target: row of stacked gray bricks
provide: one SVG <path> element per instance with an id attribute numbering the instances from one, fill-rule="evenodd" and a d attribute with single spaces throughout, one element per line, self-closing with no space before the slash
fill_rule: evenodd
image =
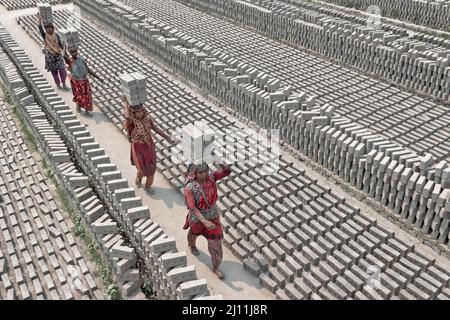
<path id="1" fill-rule="evenodd" d="M 385 80 L 402 85 L 433 97 L 448 101 L 450 97 L 450 60 L 448 56 L 448 49 L 437 48 L 434 55 L 428 55 L 426 59 L 418 56 L 418 52 L 427 50 L 429 46 L 409 40 L 405 45 L 398 45 L 396 41 L 400 36 L 370 27 L 358 25 L 353 25 L 347 21 L 338 19 L 311 11 L 280 3 L 274 6 L 268 1 L 261 2 L 261 8 L 248 2 L 230 0 L 228 1 L 216 1 L 216 6 L 222 9 L 229 18 L 252 27 L 275 38 L 310 49 L 327 57 L 341 61 L 350 66 L 356 67 L 372 75 L 382 76 Z M 218 10 L 209 5 L 213 12 Z"/>
<path id="2" fill-rule="evenodd" d="M 367 25 L 368 19 L 367 17 L 363 17 L 355 14 L 345 12 L 341 10 L 334 8 L 330 6 L 325 6 L 322 4 L 312 2 L 308 2 L 295 0 L 282 0 L 281 2 L 296 6 L 297 7 L 306 9 L 330 16 L 338 18 L 349 21 L 356 24 L 363 25 Z M 408 36 L 408 31 L 406 28 L 400 27 L 381 21 L 375 21 L 373 18 L 373 22 L 378 24 L 377 27 L 384 31 L 393 33 L 402 36 Z M 443 41 L 446 39 L 435 37 L 439 41 Z"/>
<path id="3" fill-rule="evenodd" d="M 257 73 L 233 59 L 220 56 L 209 50 L 187 49 L 175 43 L 183 42 L 178 40 L 179 34 L 167 31 L 169 39 L 154 33 L 146 42 L 148 46 L 155 45 L 153 50 L 156 55 L 181 71 L 188 70 L 187 75 L 193 80 L 198 82 L 202 79 L 211 85 L 207 88 L 247 118 L 266 128 L 282 128 L 281 138 L 310 158 L 329 169 L 346 181 L 357 187 L 384 204 L 389 206 L 405 220 L 445 244 L 448 240 L 448 222 L 449 200 L 447 196 L 450 169 L 444 160 L 436 164 L 430 154 L 422 158 L 410 151 L 340 117 L 331 118 L 333 107 L 325 105 L 315 110 L 313 104 L 301 106 L 303 101 L 297 99 L 301 94 L 288 96 L 289 90 L 270 92 L 279 88 L 279 82 L 275 80 L 269 81 L 267 75 Z M 392 186 L 403 187 L 398 184 L 400 175 L 390 178 L 395 168 L 402 174 L 404 168 L 410 168 L 406 172 L 416 173 L 409 184 L 410 189 L 414 189 L 416 181 L 422 175 L 417 188 L 418 195 L 412 200 L 412 193 L 407 193 L 405 198 L 402 191 L 398 192 Z M 165 48 L 162 44 L 168 45 L 172 44 L 171 55 L 163 54 Z M 198 71 L 200 65 L 202 71 L 209 69 L 208 77 Z M 373 172 L 371 160 L 376 158 Z M 388 167 L 392 168 L 387 173 L 385 182 L 384 177 Z M 429 192 L 429 188 L 433 188 L 433 195 Z M 198 44 L 200 49 L 206 46 Z M 427 171 L 434 165 L 433 171 Z M 423 191 L 423 184 L 428 186 Z M 146 25 L 138 24 L 145 29 Z M 135 32 L 135 36 L 139 37 L 139 33 Z M 381 159 L 382 167 L 378 166 Z M 424 191 L 421 199 L 418 197 Z"/>
<path id="4" fill-rule="evenodd" d="M 120 172 L 116 170 L 115 165 L 110 163 L 109 158 L 94 140 L 85 127 L 80 124 L 70 109 L 57 95 L 53 94 L 38 98 L 45 107 L 47 113 L 53 118 L 60 129 L 65 141 L 73 152 L 78 164 L 88 176 L 95 177 L 97 181 L 93 181 L 100 196 L 95 195 L 89 185 L 89 180 L 83 173 L 77 172 L 73 163 L 66 163 L 67 159 L 58 159 L 53 161 L 64 162 L 57 168 L 61 173 L 70 174 L 71 178 L 66 182 L 66 186 L 77 200 L 81 212 L 86 219 L 114 267 L 124 295 L 128 295 L 138 288 L 141 282 L 138 270 L 131 269 L 136 265 L 136 251 L 143 258 L 150 268 L 161 268 L 159 263 L 168 257 L 154 255 L 149 251 L 153 241 L 167 239 L 162 229 L 154 223 L 136 234 L 136 228 L 144 222 L 151 222 L 148 207 L 142 206 L 142 200 L 135 196 L 134 189 L 128 187 L 127 180 L 121 177 Z M 27 60 L 22 50 L 15 48 L 16 45 L 6 32 L 2 32 L 2 44 L 12 47 L 11 53 L 18 64 L 23 70 L 28 80 L 37 93 L 42 90 L 36 86 L 45 79 L 35 68 L 26 69 L 20 61 Z M 205 281 L 198 281 L 182 283 L 172 293 L 171 299 L 175 297 L 186 299 L 197 297 L 201 298 L 209 294 Z M 129 246 L 118 232 L 118 226 L 116 220 L 120 222 L 133 245 Z M 176 251 L 174 239 L 169 239 L 170 246 L 164 247 L 160 253 Z M 178 259 L 181 264 L 167 267 L 164 271 L 168 272 L 176 266 L 185 267 Z M 155 283 L 159 283 L 156 274 L 149 273 Z M 152 228 L 156 233 L 147 234 Z M 30 122 L 33 113 L 28 114 Z M 145 233 L 148 237 L 140 237 Z"/>
<path id="5" fill-rule="evenodd" d="M 446 124 L 450 119 L 443 106 L 437 106 L 432 103 L 405 93 L 387 85 L 313 57 L 279 44 L 243 29 L 239 29 L 230 24 L 173 2 L 170 3 L 177 9 L 170 12 L 161 4 L 137 1 L 132 4 L 145 9 L 147 14 L 172 24 L 179 30 L 186 30 L 210 45 L 220 46 L 221 51 L 235 57 L 247 64 L 261 68 L 266 72 L 290 84 L 298 92 L 306 90 L 317 95 L 318 101 L 336 106 L 336 112 L 349 118 L 366 127 L 418 152 L 429 152 L 439 159 L 448 158 L 450 143 L 448 139 L 450 132 Z M 132 28 L 132 22 L 141 21 L 142 13 L 135 16 L 131 13 L 139 11 L 122 5 L 118 8 L 112 7 L 116 15 L 121 13 L 129 26 L 128 31 Z M 109 14 L 107 2 L 99 1 L 102 5 L 88 12 L 100 19 Z M 267 49 L 256 51 L 251 48 L 262 45 Z M 160 29 L 171 29 L 166 24 L 158 23 Z M 180 17 L 187 17 L 181 26 L 179 22 Z M 191 48 L 192 37 L 186 46 Z M 159 32 L 150 28 L 148 32 Z"/>
<path id="6" fill-rule="evenodd" d="M 31 153 L 24 142 L 22 135 L 16 126 L 10 113 L 9 107 L 1 101 L 1 125 L 2 139 L 1 162 L 1 205 L 0 212 L 1 240 L 0 274 L 1 278 L 0 295 L 3 299 L 94 299 L 102 299 L 103 295 L 94 279 L 92 270 L 89 269 L 83 256 L 82 251 L 71 234 L 70 223 L 61 213 L 45 180 L 45 175 L 35 162 Z M 17 83 L 17 73 L 13 72 L 10 61 L 5 59 L 3 52 L 0 59 L 0 73 L 4 82 L 9 89 Z M 11 95 L 12 100 L 20 105 L 19 98 L 13 91 Z M 8 74 L 15 73 L 13 78 L 4 77 L 7 69 Z"/>
<path id="7" fill-rule="evenodd" d="M 427 33 L 423 33 L 423 28 L 414 28 L 414 34 L 410 34 L 411 26 L 401 22 L 397 21 L 394 22 L 386 20 L 382 12 L 377 11 L 377 7 L 370 7 L 372 8 L 367 7 L 366 15 L 360 15 L 357 13 L 341 8 L 337 8 L 333 5 L 328 5 L 324 2 L 319 3 L 302 1 L 303 0 L 281 0 L 280 2 L 296 6 L 297 7 L 306 9 L 330 16 L 335 17 L 352 22 L 353 23 L 361 25 L 367 25 L 369 22 L 384 31 L 393 33 L 403 37 L 408 36 L 412 39 L 417 39 L 425 42 L 429 44 L 435 44 L 444 47 L 449 48 L 450 42 L 446 37 Z"/>
<path id="8" fill-rule="evenodd" d="M 3 166 L 1 178 L 1 195 L 2 201 L 0 221 L 1 229 L 0 237 L 2 245 L 0 257 L 0 297 L 7 300 L 16 299 L 102 299 L 103 295 L 93 277 L 93 270 L 89 269 L 83 256 L 82 251 L 71 234 L 70 225 L 60 212 L 45 182 L 44 173 L 40 171 L 36 164 L 31 165 L 33 159 L 23 142 L 20 134 L 14 126 L 7 105 L 1 104 L 3 121 L 1 130 L 18 139 L 18 143 L 13 147 L 13 140 L 5 139 L 2 144 L 5 148 L 2 152 L 2 160 L 9 159 Z"/>
<path id="9" fill-rule="evenodd" d="M 446 161 L 435 163 L 430 154 L 420 157 L 416 154 L 399 146 L 339 117 L 333 117 L 327 120 L 320 116 L 320 112 L 303 112 L 299 114 L 300 120 L 300 125 L 293 125 L 287 132 L 299 132 L 303 140 L 299 139 L 298 150 L 345 181 L 359 189 L 390 209 L 410 226 L 414 226 L 424 234 L 430 235 L 432 239 L 437 239 L 443 244 L 448 243 L 450 210 L 450 169 Z M 289 120 L 287 125 L 295 123 Z"/>
<path id="10" fill-rule="evenodd" d="M 353 8 L 366 11 L 371 6 L 376 6 L 371 13 L 378 13 L 383 16 L 395 19 L 398 19 L 416 24 L 440 29 L 444 29 L 448 28 L 450 17 L 450 1 L 431 1 L 409 0 L 405 1 L 401 0 L 346 0 L 326 0 L 324 1 L 334 4 Z M 292 0 L 288 2 L 301 2 L 297 0 Z"/>
<path id="11" fill-rule="evenodd" d="M 57 4 L 61 2 L 61 0 L 47 0 L 43 1 L 39 0 L 0 0 L 0 5 L 4 6 L 7 10 L 13 10 L 29 8 L 34 7 L 39 3 L 45 2 L 50 4 L 53 5 Z"/>
<path id="12" fill-rule="evenodd" d="M 289 83 L 298 91 L 308 90 L 318 95 L 317 100 L 337 107 L 337 112 L 393 140 L 418 152 L 429 152 L 439 159 L 445 159 L 450 149 L 450 143 L 447 138 L 450 134 L 446 125 L 450 120 L 443 107 L 417 98 L 364 76 L 340 68 L 315 58 L 307 57 L 297 51 L 289 53 L 287 47 L 278 48 L 273 42 L 266 50 L 250 52 L 253 46 L 262 42 L 266 47 L 271 40 L 263 39 L 243 29 L 238 29 L 220 20 L 172 2 L 177 7 L 176 11 L 168 13 L 162 5 L 137 2 L 137 4 L 151 14 L 176 25 L 177 29 L 187 29 L 209 44 L 214 43 L 227 53 L 250 65 L 264 68 L 264 71 Z M 132 15 L 133 9 L 122 5 L 120 8 L 110 8 L 117 14 L 121 12 L 129 25 L 128 31 L 132 28 L 131 22 L 141 21 L 140 18 Z M 101 20 L 108 13 L 107 2 L 101 0 L 102 6 L 89 12 Z M 190 17 L 181 27 L 176 16 Z M 169 28 L 164 23 L 158 23 L 160 29 Z M 201 33 L 196 32 L 199 26 L 209 26 L 202 29 Z M 191 38 L 186 46 L 193 47 L 190 43 L 196 41 Z M 195 23 L 193 19 L 196 19 L 204 23 Z M 276 52 L 280 54 L 275 56 L 269 52 Z M 159 32 L 150 28 L 148 32 Z M 272 63 L 276 60 L 277 64 Z"/>
<path id="13" fill-rule="evenodd" d="M 224 217 L 223 224 L 227 234 L 225 242 L 239 258 L 250 257 L 264 246 L 264 242 L 279 241 L 276 246 L 264 251 L 266 255 L 263 259 L 272 262 L 278 260 L 277 255 L 284 257 L 294 248 L 299 248 L 303 240 L 308 243 L 309 235 L 318 239 L 320 234 L 321 243 L 314 245 L 314 250 L 324 252 L 322 247 L 324 243 L 333 248 L 333 244 L 329 241 L 323 242 L 322 236 L 330 226 L 341 225 L 340 221 L 344 221 L 342 229 L 346 231 L 338 232 L 340 237 L 346 238 L 345 234 L 349 232 L 349 237 L 355 237 L 361 231 L 358 222 L 366 227 L 373 226 L 370 231 L 383 237 L 391 232 L 374 226 L 375 222 L 359 216 L 353 220 L 347 222 L 347 216 L 353 217 L 358 211 L 347 204 L 343 204 L 343 200 L 322 187 L 308 177 L 301 177 L 301 173 L 280 159 L 281 169 L 274 179 L 270 177 L 258 177 L 255 167 L 241 164 L 237 167 L 233 167 L 233 175 L 238 175 L 231 181 L 225 180 L 220 186 L 220 204 Z M 163 173 L 175 186 L 179 187 L 180 167 L 169 163 L 170 151 L 166 150 L 158 166 Z M 99 32 L 85 23 L 82 32 L 86 33 L 87 44 L 95 48 L 91 52 L 96 53 L 97 49 L 91 39 L 110 45 L 105 37 L 98 38 Z M 172 107 L 165 116 L 169 122 L 175 119 L 180 112 L 180 108 Z M 301 254 L 303 261 L 313 258 L 312 250 L 305 247 L 305 257 Z M 195 120 L 194 113 L 198 114 L 207 108 L 203 108 L 186 115 L 188 121 Z M 255 268 L 265 279 L 264 265 Z M 299 264 L 291 265 L 288 269 L 295 273 Z M 159 78 L 156 77 L 152 86 L 158 86 Z M 183 109 L 193 110 L 195 106 L 187 105 Z M 115 50 L 122 52 L 122 46 L 116 46 Z M 109 69 L 105 68 L 104 73 L 112 73 Z M 116 64 L 123 59 L 110 61 Z M 102 94 L 112 94 L 109 89 Z M 270 233 L 260 232 L 266 228 Z M 109 52 L 98 52 L 109 56 Z M 238 221 L 243 221 L 243 225 L 238 225 Z M 332 210 L 331 214 L 327 213 L 328 209 Z M 295 230 L 295 234 L 287 230 Z M 286 181 L 286 187 L 281 183 Z M 307 204 L 302 206 L 302 200 Z M 176 97 L 176 93 L 170 94 Z M 133 63 L 134 59 L 128 62 Z"/>
<path id="14" fill-rule="evenodd" d="M 441 40 L 444 38 L 440 37 L 436 37 L 425 33 L 416 33 L 411 36 L 410 35 L 410 39 L 413 39 L 425 42 L 430 44 L 434 44 L 443 47 L 447 47 L 446 42 L 448 40 Z"/>

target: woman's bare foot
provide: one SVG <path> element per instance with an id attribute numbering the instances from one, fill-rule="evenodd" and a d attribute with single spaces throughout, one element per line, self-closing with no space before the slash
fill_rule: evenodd
<path id="1" fill-rule="evenodd" d="M 191 247 L 190 249 L 192 254 L 196 256 L 200 255 L 200 253 L 197 247 Z"/>
<path id="2" fill-rule="evenodd" d="M 137 188 L 141 188 L 142 186 L 142 177 L 136 176 L 135 183 L 135 184 Z"/>
<path id="3" fill-rule="evenodd" d="M 144 186 L 145 191 L 149 193 L 149 194 L 153 194 L 155 193 L 153 188 L 151 186 L 145 185 L 145 188 Z"/>
<path id="4" fill-rule="evenodd" d="M 213 274 L 214 272 L 218 277 L 220 280 L 224 279 L 225 277 L 224 273 L 219 269 L 215 270 L 213 270 Z"/>

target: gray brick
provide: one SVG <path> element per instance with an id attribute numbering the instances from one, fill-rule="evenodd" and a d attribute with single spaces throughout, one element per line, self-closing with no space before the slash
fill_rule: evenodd
<path id="1" fill-rule="evenodd" d="M 283 238 L 279 238 L 278 241 L 278 243 L 280 247 L 285 253 L 287 255 L 291 255 L 294 251 L 295 248 L 294 247 L 289 241 Z"/>
<path id="2" fill-rule="evenodd" d="M 272 279 L 270 278 L 268 274 L 264 273 L 259 276 L 260 282 L 261 285 L 268 290 L 273 293 L 275 293 L 279 287 L 277 283 Z"/>
<path id="3" fill-rule="evenodd" d="M 277 258 L 276 256 L 269 247 L 265 247 L 263 248 L 262 249 L 262 253 L 263 255 L 266 259 L 270 266 L 276 266 L 277 262 Z"/>
<path id="4" fill-rule="evenodd" d="M 257 263 L 252 260 L 248 258 L 245 258 L 243 261 L 243 265 L 245 270 L 246 270 L 256 277 L 258 277 L 261 272 L 261 270 Z"/>
<path id="5" fill-rule="evenodd" d="M 308 272 L 303 275 L 303 281 L 312 291 L 313 292 L 317 293 L 320 288 L 321 288 L 321 284 L 312 274 Z"/>
<path id="6" fill-rule="evenodd" d="M 399 284 L 386 273 L 381 273 L 380 276 L 380 283 L 382 284 L 387 288 L 392 291 L 392 294 L 397 295 L 398 295 L 401 287 Z"/>
<path id="7" fill-rule="evenodd" d="M 277 258 L 283 261 L 284 261 L 286 254 L 283 250 L 277 243 L 273 242 L 272 241 L 269 245 L 269 247 L 274 254 L 275 254 Z"/>
<path id="8" fill-rule="evenodd" d="M 325 261 L 322 261 L 319 263 L 319 267 L 321 271 L 331 279 L 331 281 L 335 281 L 338 275 L 338 272 L 333 268 Z"/>

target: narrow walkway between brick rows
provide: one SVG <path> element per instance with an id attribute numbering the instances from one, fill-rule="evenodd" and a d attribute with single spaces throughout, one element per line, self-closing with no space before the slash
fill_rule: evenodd
<path id="1" fill-rule="evenodd" d="M 275 297 L 260 285 L 255 277 L 243 270 L 241 262 L 228 249 L 224 248 L 224 255 L 223 270 L 227 272 L 227 278 L 222 283 L 210 270 L 210 260 L 206 241 L 198 238 L 198 246 L 201 254 L 198 258 L 188 254 L 188 264 L 195 265 L 199 275 L 207 280 L 211 287 L 211 294 L 222 294 L 225 299 L 272 299 Z M 147 205 L 150 209 L 152 219 L 161 225 L 165 231 L 176 239 L 178 251 L 188 250 L 186 238 L 186 232 L 182 228 L 187 211 L 181 194 L 174 190 L 159 171 L 155 176 L 155 195 L 149 196 L 141 189 L 136 189 L 137 196 L 142 197 L 143 205 Z M 94 117 L 79 115 L 80 121 L 88 126 L 91 133 L 123 174 L 128 180 L 130 185 L 134 186 L 136 170 L 130 163 L 129 143 L 127 139 L 107 117 L 94 105 Z M 44 68 L 44 58 L 41 54 L 41 48 L 17 23 L 14 16 L 19 15 L 35 14 L 37 9 L 31 8 L 12 13 L 1 23 L 14 35 L 15 39 L 21 44 L 39 70 L 44 73 L 52 85 L 56 88 L 52 76 Z M 74 111 L 76 107 L 72 100 L 72 93 L 57 91 L 60 95 Z M 72 5 L 62 5 L 55 8 L 70 8 Z"/>

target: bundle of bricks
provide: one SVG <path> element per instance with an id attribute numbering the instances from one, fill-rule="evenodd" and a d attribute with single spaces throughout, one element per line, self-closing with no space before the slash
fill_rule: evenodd
<path id="1" fill-rule="evenodd" d="M 221 296 L 210 297 L 206 281 L 197 278 L 194 267 L 188 267 L 186 253 L 177 251 L 174 239 L 168 237 L 162 228 L 150 218 L 150 212 L 148 206 L 143 206 L 141 197 L 137 197 L 134 189 L 129 187 L 128 183 L 106 153 L 91 135 L 86 126 L 82 125 L 70 108 L 52 88 L 45 78 L 32 63 L 30 59 L 6 30 L 0 26 L 0 43 L 12 60 L 36 98 L 38 104 L 34 104 L 33 95 L 22 93 L 19 89 L 15 96 L 26 121 L 37 140 L 42 154 L 49 154 L 47 161 L 54 169 L 64 188 L 68 191 L 74 204 L 88 227 L 87 231 L 92 234 L 110 265 L 123 297 L 133 296 L 139 289 L 143 281 L 140 271 L 149 279 L 159 298 L 166 299 L 220 299 Z M 144 260 L 145 268 L 137 269 L 137 258 Z M 91 183 L 96 184 L 96 191 L 91 187 Z M 124 233 L 120 232 L 119 227 L 123 228 Z"/>
<path id="2" fill-rule="evenodd" d="M 216 133 L 204 122 L 197 122 L 183 127 L 182 135 L 183 139 L 181 145 L 184 157 L 183 161 L 188 161 L 188 163 L 193 163 L 198 164 L 206 162 L 206 163 L 210 163 L 213 159 L 214 154 L 207 154 L 209 147 L 214 141 L 214 137 Z"/>
<path id="3" fill-rule="evenodd" d="M 120 82 L 122 91 L 128 102 L 132 106 L 143 104 L 148 101 L 148 98 L 146 89 L 146 85 L 147 77 L 138 72 L 128 73 L 120 75 Z"/>
<path id="4" fill-rule="evenodd" d="M 423 250 L 402 239 L 379 220 L 362 213 L 329 188 L 293 166 L 281 157 L 279 170 L 273 175 L 262 177 L 255 174 L 257 168 L 251 164 L 241 164 L 233 169 L 233 179 L 226 179 L 219 185 L 220 197 L 219 205 L 224 213 L 222 221 L 226 236 L 224 241 L 234 254 L 243 260 L 244 267 L 258 277 L 265 287 L 282 299 L 327 299 L 332 298 L 375 299 L 392 298 L 413 299 L 448 298 L 449 275 L 442 263 L 425 256 Z M 126 38 L 139 38 L 151 55 L 159 58 L 185 77 L 204 84 L 210 93 L 231 105 L 237 112 L 248 110 L 267 126 L 278 123 L 283 132 L 318 159 L 324 159 L 327 148 L 334 156 L 332 163 L 345 177 L 347 166 L 352 166 L 355 161 L 346 153 L 349 149 L 357 159 L 366 154 L 360 145 L 336 135 L 341 144 L 320 148 L 324 137 L 318 128 L 329 124 L 334 127 L 339 123 L 345 134 L 354 129 L 347 119 L 334 119 L 332 105 L 316 105 L 314 97 L 295 92 L 272 77 L 259 72 L 251 76 L 252 68 L 236 59 L 167 26 L 158 21 L 147 21 L 143 28 L 152 29 L 160 28 L 157 35 L 150 36 L 143 30 L 137 35 L 138 26 L 122 35 Z M 89 53 L 90 57 L 108 56 L 108 63 L 116 68 L 103 68 L 102 72 L 112 77 L 120 70 L 129 68 L 140 61 L 139 68 L 151 75 L 154 81 L 149 89 L 156 102 L 152 111 L 157 115 L 155 119 L 161 127 L 173 129 L 201 119 L 208 119 L 211 126 L 227 128 L 232 125 L 230 117 L 222 117 L 202 103 L 194 96 L 175 85 L 148 63 L 143 62 L 130 50 L 107 38 L 87 22 L 84 36 L 92 49 Z M 82 6 L 114 30 L 123 30 L 126 20 L 122 15 L 129 15 L 132 9 L 108 10 L 112 14 L 104 15 L 103 6 L 85 1 Z M 175 187 L 179 183 L 180 167 L 171 163 L 171 150 L 162 141 L 155 141 L 161 159 L 157 166 Z M 116 104 L 104 98 L 120 96 L 117 82 L 101 88 L 96 97 L 114 120 L 118 117 Z M 372 288 L 365 283 L 371 277 L 368 273 L 373 266 L 380 268 L 381 282 L 378 288 Z M 157 272 L 161 285 L 173 272 Z M 243 101 L 239 95 L 248 89 L 249 98 Z M 248 150 L 253 153 L 256 146 L 251 139 Z M 168 255 L 167 259 L 182 261 L 181 257 Z M 254 111 L 256 95 L 261 110 Z M 243 142 L 243 137 L 237 133 L 234 140 Z M 60 19 L 67 19 L 68 13 L 61 13 Z M 441 243 L 439 248 L 446 250 L 447 243 Z M 370 147 L 378 141 L 372 137 Z M 203 285 L 195 282 L 197 289 Z M 275 106 L 281 108 L 275 112 Z"/>
<path id="5" fill-rule="evenodd" d="M 42 22 L 44 25 L 53 23 L 53 13 L 51 5 L 47 3 L 41 4 L 42 3 L 38 3 L 37 6 Z"/>
<path id="6" fill-rule="evenodd" d="M 58 30 L 61 37 L 62 42 L 66 45 L 67 49 L 70 53 L 70 51 L 78 50 L 81 44 L 81 42 L 78 31 L 74 29 L 67 29 L 63 28 Z"/>

